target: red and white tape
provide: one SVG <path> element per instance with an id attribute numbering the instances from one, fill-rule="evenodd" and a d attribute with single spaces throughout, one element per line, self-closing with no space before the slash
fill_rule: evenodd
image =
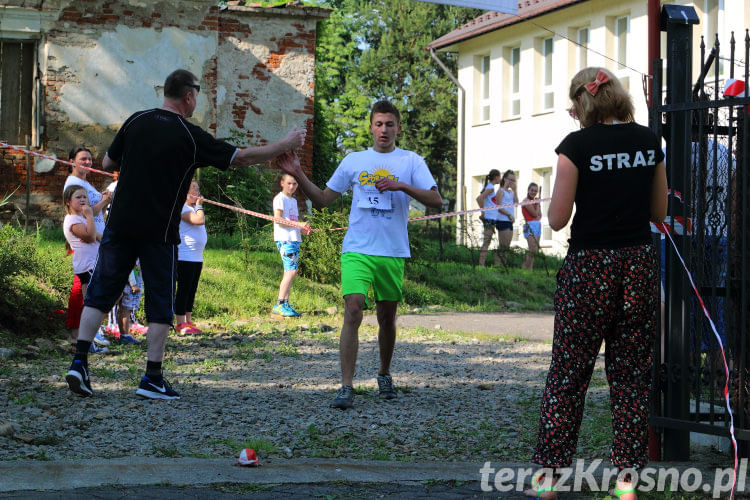
<path id="1" fill-rule="evenodd" d="M 54 161 L 65 165 L 76 166 L 85 170 L 93 172 L 112 177 L 117 179 L 119 173 L 115 172 L 109 172 L 79 165 L 77 165 L 73 162 L 59 159 L 53 156 L 47 155 L 17 146 L 14 146 L 4 142 L 0 141 L 0 148 L 10 149 L 37 157 Z"/>

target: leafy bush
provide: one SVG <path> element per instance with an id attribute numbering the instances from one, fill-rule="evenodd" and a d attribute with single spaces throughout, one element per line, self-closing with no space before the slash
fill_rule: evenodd
<path id="1" fill-rule="evenodd" d="M 6 224 L 0 230 L 0 327 L 22 336 L 37 336 L 55 333 L 64 327 L 62 316 L 54 314 L 56 310 L 65 306 L 65 299 L 72 281 L 72 274 L 69 261 L 64 258 L 64 249 L 62 245 L 53 247 L 40 247 L 40 237 L 26 234 L 22 230 Z"/>
<path id="2" fill-rule="evenodd" d="M 201 194 L 208 199 L 253 211 L 270 214 L 272 210 L 272 189 L 276 173 L 267 169 L 265 165 L 245 167 L 231 167 L 224 171 L 214 168 L 199 169 Z M 217 206 L 205 204 L 207 220 L 206 228 L 210 235 L 224 233 L 232 235 L 238 230 L 238 218 L 244 218 L 248 216 Z M 232 135 L 227 141 L 241 148 L 246 139 L 245 135 L 237 130 L 232 130 Z M 266 224 L 265 220 L 259 218 L 251 217 L 245 222 L 252 227 L 260 227 Z"/>
<path id="3" fill-rule="evenodd" d="M 36 257 L 36 248 L 34 240 L 24 234 L 22 230 L 16 228 L 10 225 L 5 225 L 0 230 L 0 288 L 5 288 L 12 279 L 17 275 L 26 272 L 36 272 L 39 267 Z"/>
<path id="4" fill-rule="evenodd" d="M 301 275 L 307 278 L 320 283 L 335 284 L 339 283 L 341 275 L 340 264 L 340 256 L 343 239 L 345 234 L 345 230 L 333 231 L 326 230 L 332 228 L 344 227 L 348 225 L 348 215 L 338 211 L 331 211 L 327 209 L 318 210 L 314 209 L 313 215 L 307 219 L 311 226 L 316 229 L 322 229 L 303 237 L 300 253 L 300 262 L 299 267 Z"/>

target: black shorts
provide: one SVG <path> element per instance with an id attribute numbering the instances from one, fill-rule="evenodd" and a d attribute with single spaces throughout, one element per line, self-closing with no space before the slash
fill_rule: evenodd
<path id="1" fill-rule="evenodd" d="M 485 228 L 490 227 L 495 227 L 499 231 L 509 231 L 513 229 L 513 224 L 509 221 L 504 221 L 492 219 L 484 219 L 483 224 Z"/>
<path id="2" fill-rule="evenodd" d="M 92 274 L 93 270 L 89 270 L 82 273 L 79 273 L 75 275 L 79 278 L 81 285 L 87 285 L 90 281 Z"/>
<path id="3" fill-rule="evenodd" d="M 149 323 L 172 324 L 174 315 L 173 308 L 175 269 L 177 258 L 177 245 L 170 243 L 143 241 L 131 235 L 118 235 L 105 227 L 97 259 L 84 301 L 84 305 L 95 308 L 105 313 L 110 311 L 120 296 L 137 259 L 139 258 L 145 290 L 145 306 L 146 316 Z"/>

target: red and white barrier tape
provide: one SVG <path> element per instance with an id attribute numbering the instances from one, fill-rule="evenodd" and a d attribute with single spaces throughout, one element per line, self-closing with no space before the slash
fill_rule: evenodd
<path id="1" fill-rule="evenodd" d="M 47 155 L 20 147 L 11 145 L 4 142 L 0 141 L 0 148 L 5 148 L 29 154 L 33 156 L 58 162 L 65 165 L 76 166 L 85 170 L 93 172 L 112 177 L 117 179 L 119 173 L 115 172 L 109 172 L 79 165 L 77 165 L 73 162 L 59 159 L 53 156 Z"/>
<path id="2" fill-rule="evenodd" d="M 714 335 L 720 347 L 726 376 L 724 391 L 724 398 L 727 410 L 730 420 L 730 437 L 733 444 L 734 452 L 734 472 L 732 488 L 730 496 L 730 500 L 734 498 L 734 494 L 737 482 L 738 452 L 738 448 L 735 435 L 733 414 L 731 408 L 729 390 L 730 374 L 726 358 L 725 348 L 722 340 L 694 281 L 692 276 L 673 239 L 668 227 L 662 222 L 660 226 L 663 226 L 664 231 L 662 231 L 669 239 L 676 254 L 684 269 L 705 316 L 708 320 Z"/>
<path id="3" fill-rule="evenodd" d="M 435 219 L 491 210 L 495 210 L 501 208 L 530 205 L 548 201 L 552 198 L 545 198 L 543 199 L 536 199 L 531 201 L 517 202 L 485 208 L 481 208 L 468 210 L 451 212 L 410 218 L 407 220 L 410 222 Z M 290 226 L 298 227 L 303 230 L 310 226 L 304 224 L 286 219 L 280 218 L 257 212 L 210 200 L 204 198 L 203 201 L 207 203 L 248 215 L 283 224 Z M 348 229 L 347 227 L 328 228 L 327 231 L 336 231 Z M 316 228 L 310 228 L 310 231 L 321 231 L 324 229 Z"/>
<path id="4" fill-rule="evenodd" d="M 293 226 L 302 229 L 303 231 L 309 228 L 308 225 L 295 221 L 287 220 L 289 219 L 279 218 L 265 214 L 245 209 L 222 203 L 203 198 L 202 202 L 207 203 L 231 210 L 248 215 L 271 221 L 289 226 Z"/>

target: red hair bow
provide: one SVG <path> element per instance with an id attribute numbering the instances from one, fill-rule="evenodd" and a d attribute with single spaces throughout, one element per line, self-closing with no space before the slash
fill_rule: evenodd
<path id="1" fill-rule="evenodd" d="M 585 89 L 593 96 L 596 95 L 601 85 L 610 81 L 610 78 L 608 74 L 601 70 L 597 74 L 595 79 L 591 82 L 584 85 Z"/>

